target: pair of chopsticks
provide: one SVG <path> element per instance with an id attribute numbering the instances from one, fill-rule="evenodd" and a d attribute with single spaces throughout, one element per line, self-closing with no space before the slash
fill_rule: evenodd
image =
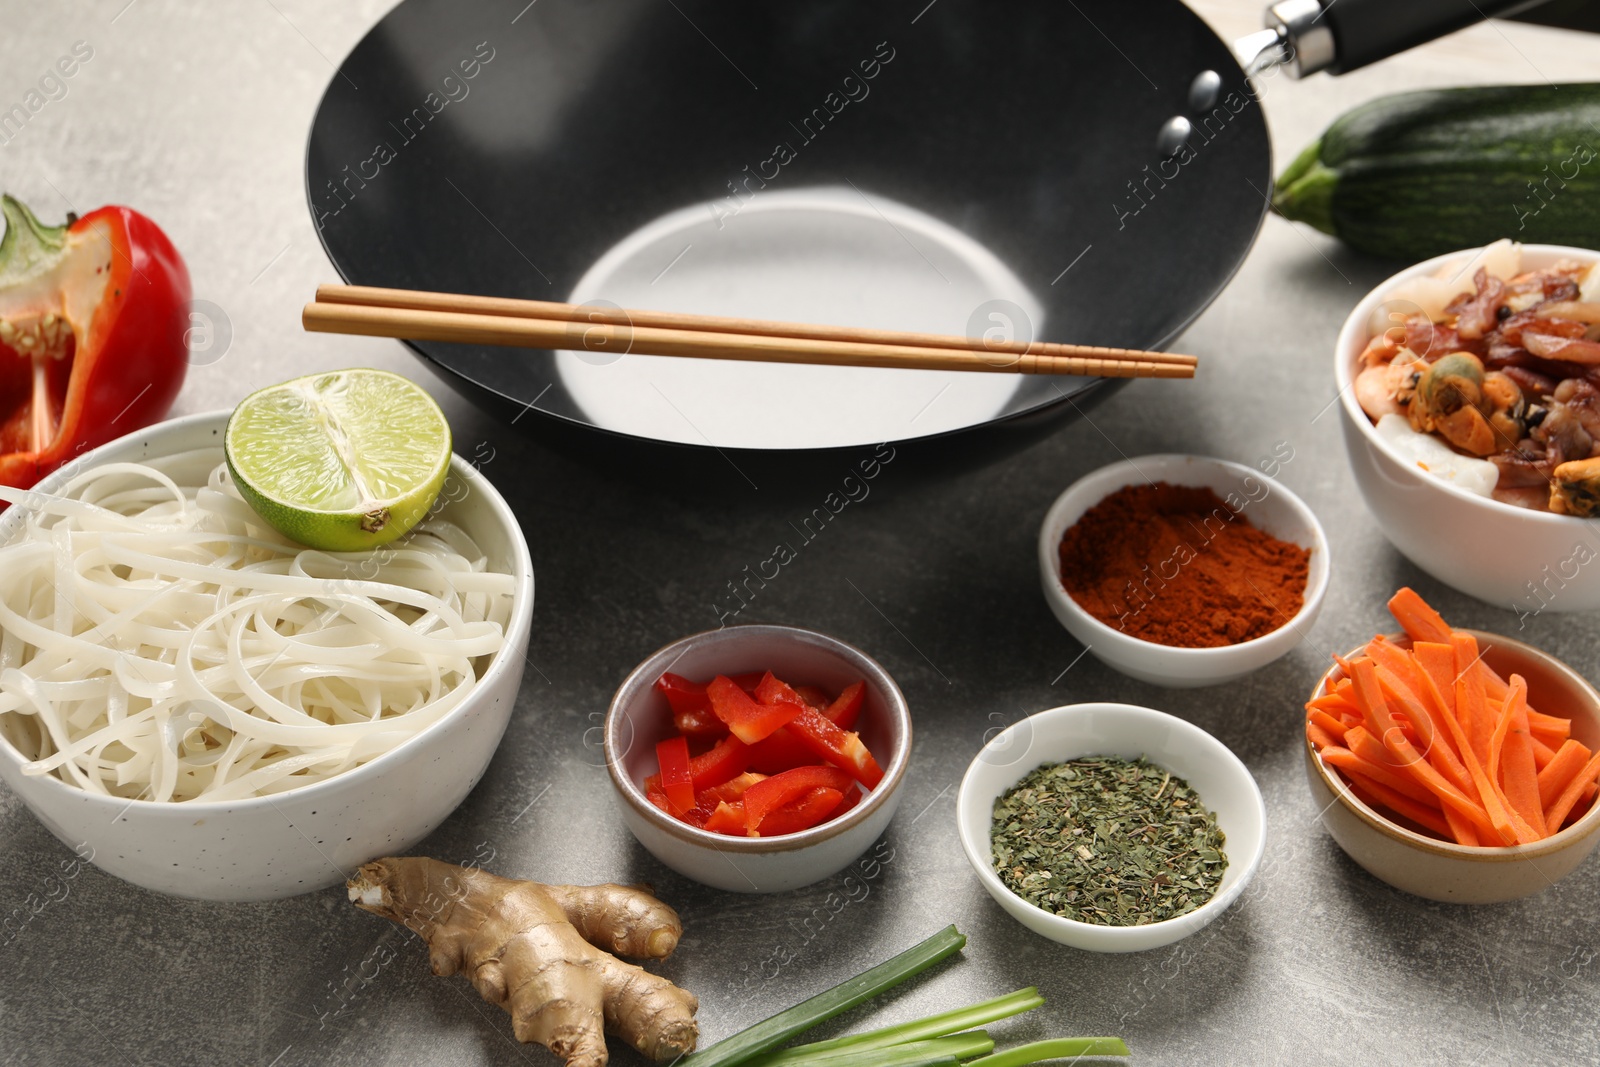
<path id="1" fill-rule="evenodd" d="M 1193 356 L 1124 349 L 1036 342 L 1026 344 L 957 336 L 613 308 L 562 303 L 355 286 L 323 285 L 303 311 L 302 324 L 307 331 L 504 346 L 790 363 L 1132 378 L 1193 378 L 1197 363 Z"/>

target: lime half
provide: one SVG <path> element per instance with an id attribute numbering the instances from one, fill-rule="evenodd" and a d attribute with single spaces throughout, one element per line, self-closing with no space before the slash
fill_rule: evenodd
<path id="1" fill-rule="evenodd" d="M 374 369 L 351 369 L 308 375 L 257 391 L 243 400 L 230 417 L 224 439 L 225 457 L 240 493 L 265 522 L 296 542 L 327 551 L 361 551 L 390 542 L 403 535 L 426 515 L 441 491 L 449 466 L 452 444 L 449 426 L 441 410 L 427 393 L 403 376 Z"/>

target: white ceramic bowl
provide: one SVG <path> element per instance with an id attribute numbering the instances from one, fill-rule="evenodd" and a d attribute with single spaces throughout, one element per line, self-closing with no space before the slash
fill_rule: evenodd
<path id="1" fill-rule="evenodd" d="M 283 898 L 333 885 L 374 857 L 405 852 L 437 827 L 461 802 L 484 773 L 508 722 L 520 684 L 531 627 L 533 576 L 527 545 L 509 505 L 472 465 L 455 456 L 446 484 L 443 517 L 463 527 L 485 551 L 494 567 L 519 576 L 505 647 L 493 658 L 475 692 L 438 722 L 388 753 L 337 777 L 267 797 L 227 802 L 154 803 L 98 796 L 49 776 L 24 776 L 19 750 L 0 737 L 0 776 L 54 835 L 107 872 L 148 889 L 189 898 L 233 901 Z M 126 436 L 85 454 L 82 464 L 141 460 L 221 444 L 228 411 L 185 416 Z M 0 516 L 0 545 L 14 536 L 22 511 L 15 508 Z M 39 483 L 40 491 L 54 491 L 78 468 L 56 472 Z"/>
<path id="2" fill-rule="evenodd" d="M 1123 674 L 1158 685 L 1176 688 L 1223 684 L 1255 671 L 1287 653 L 1309 632 L 1320 610 L 1328 584 L 1329 554 L 1324 530 L 1308 506 L 1282 484 L 1252 468 L 1226 460 L 1181 454 L 1157 454 L 1121 461 L 1096 470 L 1071 485 L 1055 501 L 1042 522 L 1038 543 L 1039 574 L 1044 597 L 1060 623 L 1095 656 Z M 1091 615 L 1070 596 L 1060 580 L 1059 547 L 1064 533 L 1093 506 L 1118 489 L 1147 481 L 1194 487 L 1208 486 L 1227 502 L 1232 497 L 1244 504 L 1240 512 L 1252 525 L 1280 539 L 1310 549 L 1307 585 L 1301 610 L 1278 629 L 1259 638 L 1229 646 L 1189 648 L 1164 645 L 1133 637 Z"/>
<path id="3" fill-rule="evenodd" d="M 911 747 L 911 721 L 906 701 L 891 677 L 874 659 L 842 641 L 804 629 L 771 625 L 746 625 L 695 634 L 666 646 L 642 662 L 617 689 L 605 722 L 605 748 L 618 808 L 629 830 L 652 855 L 674 870 L 705 885 L 736 892 L 769 893 L 798 888 L 832 876 L 865 852 L 885 831 L 898 808 Z M 833 693 L 859 680 L 866 681 L 866 697 L 856 729 L 885 770 L 883 780 L 847 814 L 803 832 L 762 839 L 740 838 L 704 831 L 669 816 L 646 800 L 641 781 L 656 770 L 655 745 L 675 733 L 670 708 L 653 684 L 667 670 L 700 682 L 716 675 L 768 670 L 791 684 L 811 684 Z"/>
<path id="4" fill-rule="evenodd" d="M 1265 848 L 1266 814 L 1260 791 L 1246 766 L 1213 735 L 1181 719 L 1149 708 L 1114 703 L 1086 703 L 1045 710 L 1015 723 L 990 740 L 972 762 L 963 779 L 957 799 L 958 830 L 964 852 L 987 892 L 1010 914 L 1033 932 L 1071 947 L 1100 952 L 1134 952 L 1162 947 L 1192 934 L 1214 920 L 1240 896 L 1259 865 Z M 1229 862 L 1215 896 L 1194 911 L 1167 921 L 1128 927 L 1103 926 L 1066 919 L 1032 905 L 1007 888 L 993 870 L 991 843 L 992 814 L 995 801 L 1040 765 L 1093 755 L 1134 759 L 1143 756 L 1187 781 L 1217 818 L 1226 837 L 1224 850 Z"/>
<path id="5" fill-rule="evenodd" d="M 1403 282 L 1435 273 L 1447 264 L 1467 263 L 1479 250 L 1468 250 L 1439 256 L 1402 271 L 1378 286 L 1357 305 L 1340 331 L 1335 350 L 1335 369 L 1347 455 L 1358 489 L 1383 533 L 1406 557 L 1437 580 L 1494 605 L 1516 611 L 1586 611 L 1600 608 L 1600 562 L 1595 561 L 1594 521 L 1528 510 L 1474 494 L 1427 473 L 1381 438 L 1356 399 L 1352 385 L 1358 357 L 1369 341 L 1372 315 Z M 1539 269 L 1565 257 L 1592 263 L 1600 252 L 1566 246 L 1524 245 L 1522 259 L 1523 270 Z M 1463 291 L 1471 288 L 1470 270 L 1462 278 Z"/>

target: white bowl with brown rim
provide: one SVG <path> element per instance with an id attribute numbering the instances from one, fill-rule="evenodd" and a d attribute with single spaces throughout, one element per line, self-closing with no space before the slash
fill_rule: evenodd
<path id="1" fill-rule="evenodd" d="M 875 660 L 849 644 L 810 630 L 776 625 L 744 625 L 695 634 L 663 647 L 641 663 L 617 689 L 605 721 L 605 753 L 618 807 L 625 824 L 644 848 L 668 867 L 704 885 L 735 892 L 774 893 L 801 887 L 832 876 L 856 860 L 884 833 L 898 808 L 911 748 L 911 719 L 905 698 L 889 674 Z M 668 815 L 646 799 L 643 778 L 656 772 L 655 744 L 675 734 L 671 710 L 653 684 L 668 670 L 696 681 L 754 671 L 769 671 L 790 684 L 814 685 L 834 694 L 857 681 L 866 682 L 866 695 L 856 730 L 884 768 L 884 778 L 849 813 L 802 832 L 766 838 L 742 838 L 705 831 Z"/>
<path id="2" fill-rule="evenodd" d="M 1593 803 L 1585 814 L 1559 832 L 1532 845 L 1505 847 L 1462 846 L 1403 825 L 1359 800 L 1337 772 L 1322 761 L 1310 740 L 1305 741 L 1304 760 L 1311 794 L 1325 828 L 1351 859 L 1378 879 L 1413 895 L 1448 903 L 1477 904 L 1505 902 L 1535 894 L 1572 873 L 1600 844 L 1600 803 Z M 1572 720 L 1572 737 L 1592 749 L 1600 748 L 1600 693 L 1574 670 L 1555 658 L 1527 644 L 1490 633 L 1465 630 L 1477 639 L 1484 661 L 1506 678 L 1515 672 L 1527 679 L 1529 705 Z M 1344 676 L 1337 664 L 1324 675 L 1312 693 L 1313 700 Z M 1398 643 L 1408 644 L 1404 634 L 1389 637 Z M 1351 651 L 1345 659 L 1360 655 L 1365 646 Z"/>

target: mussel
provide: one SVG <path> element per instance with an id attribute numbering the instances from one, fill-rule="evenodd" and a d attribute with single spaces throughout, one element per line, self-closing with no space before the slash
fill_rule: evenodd
<path id="1" fill-rule="evenodd" d="M 1485 371 L 1478 357 L 1468 352 L 1455 352 L 1442 357 L 1431 365 L 1417 382 L 1415 397 L 1409 407 L 1409 416 L 1414 428 L 1421 432 L 1437 432 L 1458 448 L 1473 455 L 1486 456 L 1501 448 L 1487 415 L 1495 410 L 1492 400 L 1485 395 Z"/>
<path id="2" fill-rule="evenodd" d="M 1600 515 L 1600 456 L 1564 462 L 1555 468 L 1550 490 L 1549 509 L 1553 512 L 1587 518 Z"/>

